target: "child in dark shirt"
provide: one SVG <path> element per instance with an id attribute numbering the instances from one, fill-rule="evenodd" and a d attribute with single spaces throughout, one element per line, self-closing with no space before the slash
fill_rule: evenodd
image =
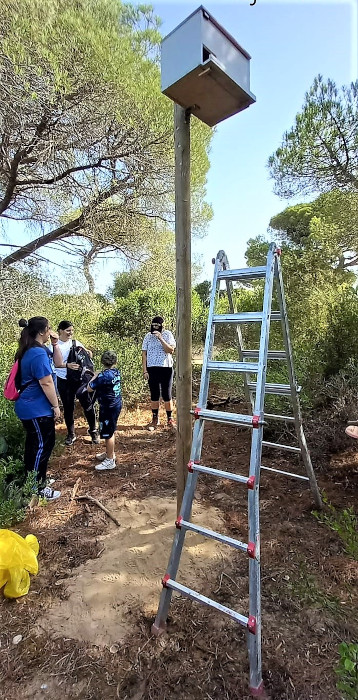
<path id="1" fill-rule="evenodd" d="M 99 404 L 99 417 L 100 437 L 105 440 L 106 453 L 96 454 L 96 458 L 100 463 L 94 468 L 98 471 L 115 469 L 116 461 L 114 452 L 115 444 L 115 439 L 114 435 L 117 425 L 117 421 L 122 407 L 120 371 L 116 368 L 117 360 L 117 356 L 115 352 L 107 350 L 101 355 L 101 362 L 103 369 L 95 373 L 94 377 L 90 381 L 87 388 L 89 392 L 96 392 L 96 398 Z"/>

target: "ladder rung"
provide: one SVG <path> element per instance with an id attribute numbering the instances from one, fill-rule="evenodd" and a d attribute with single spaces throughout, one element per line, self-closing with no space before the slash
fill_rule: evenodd
<path id="1" fill-rule="evenodd" d="M 247 477 L 240 475 L 213 468 L 198 464 L 191 460 L 188 464 L 188 470 L 191 472 L 197 472 L 206 474 L 214 476 L 219 478 L 223 478 L 247 485 L 248 488 L 253 489 L 254 487 L 254 477 Z"/>
<path id="2" fill-rule="evenodd" d="M 235 324 L 253 322 L 261 322 L 263 315 L 262 311 L 257 312 L 247 312 L 228 314 L 217 314 L 213 315 L 213 323 L 233 323 Z"/>
<path id="3" fill-rule="evenodd" d="M 266 419 L 277 420 L 281 421 L 290 422 L 294 422 L 295 420 L 296 419 L 292 416 L 288 416 L 272 414 L 266 414 L 265 412 L 264 417 Z"/>
<path id="4" fill-rule="evenodd" d="M 268 351 L 267 355 L 267 359 L 286 359 L 286 352 L 284 351 L 280 351 L 277 350 L 273 351 Z M 259 350 L 243 350 L 241 355 L 245 358 L 246 357 L 255 358 L 259 359 Z"/>
<path id="5" fill-rule="evenodd" d="M 256 620 L 254 616 L 246 617 L 227 607 L 177 582 L 166 575 L 163 580 L 163 586 L 171 589 L 191 599 L 214 608 L 219 611 L 227 615 L 243 626 L 247 628 L 251 633 L 255 634 L 256 630 Z"/>
<path id="6" fill-rule="evenodd" d="M 207 361 L 207 369 L 213 371 L 229 371 L 245 373 L 257 373 L 259 367 L 257 363 L 243 362 L 216 361 L 215 361 Z"/>
<path id="7" fill-rule="evenodd" d="M 256 267 L 240 269 L 225 270 L 218 272 L 218 279 L 221 280 L 239 281 L 242 280 L 255 279 L 264 278 L 266 275 L 266 266 L 258 266 Z"/>
<path id="8" fill-rule="evenodd" d="M 265 384 L 265 394 L 284 395 L 291 396 L 291 389 L 290 385 L 278 384 L 271 383 L 273 384 Z M 251 382 L 247 384 L 249 390 L 256 391 L 256 386 L 257 386 L 256 382 Z M 301 387 L 296 387 L 296 391 L 299 392 L 301 389 Z"/>
<path id="9" fill-rule="evenodd" d="M 262 441 L 262 446 L 271 447 L 297 453 L 301 453 L 301 448 L 281 444 L 277 443 L 273 443 L 265 441 Z"/>
<path id="10" fill-rule="evenodd" d="M 254 416 L 245 414 L 238 414 L 226 412 L 214 411 L 197 407 L 192 413 L 194 414 L 196 419 L 204 419 L 233 425 L 251 427 L 258 427 L 258 425 L 262 424 L 258 416 Z"/>
<path id="11" fill-rule="evenodd" d="M 215 323 L 220 323 L 235 324 L 257 322 L 262 322 L 263 318 L 263 314 L 262 310 L 257 312 L 245 312 L 229 314 L 217 314 L 213 315 L 212 322 Z M 281 320 L 281 315 L 279 311 L 271 312 L 271 320 Z"/>
<path id="12" fill-rule="evenodd" d="M 255 547 L 253 543 L 247 544 L 240 541 L 198 525 L 184 520 L 180 516 L 175 523 L 177 528 L 179 529 L 183 528 L 189 531 L 194 532 L 205 537 L 216 540 L 222 543 L 226 544 L 246 553 L 248 553 L 251 558 L 254 558 L 255 554 Z"/>
<path id="13" fill-rule="evenodd" d="M 261 469 L 272 472 L 280 474 L 285 476 L 292 477 L 302 480 L 309 481 L 309 477 L 300 475 L 297 474 L 271 468 L 261 465 Z"/>

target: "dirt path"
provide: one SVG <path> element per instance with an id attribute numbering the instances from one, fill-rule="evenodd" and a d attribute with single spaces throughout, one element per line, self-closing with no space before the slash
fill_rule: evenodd
<path id="1" fill-rule="evenodd" d="M 123 415 L 117 439 L 118 471 L 98 474 L 94 469 L 94 448 L 81 440 L 52 460 L 51 471 L 56 476 L 63 495 L 58 502 L 37 510 L 17 529 L 22 535 L 32 531 L 40 540 L 40 574 L 32 579 L 29 595 L 17 601 L 0 600 L 1 619 L 0 678 L 4 700 L 28 698 L 57 700 L 71 698 L 167 700 L 180 699 L 247 700 L 248 668 L 244 631 L 227 619 L 183 599 L 175 598 L 170 610 L 169 635 L 159 639 L 151 638 L 150 630 L 171 545 L 175 512 L 175 437 L 163 428 L 152 434 L 143 429 L 148 413 L 140 409 Z M 334 669 L 338 659 L 338 644 L 358 638 L 358 564 L 344 553 L 340 538 L 311 515 L 311 495 L 301 483 L 264 474 L 261 484 L 263 663 L 266 686 L 272 700 L 339 700 Z M 247 610 L 247 559 L 240 554 L 194 536 L 188 544 L 179 579 L 245 614 Z M 199 484 L 196 505 L 196 520 L 246 542 L 247 524 L 246 492 L 229 482 L 206 477 Z M 208 427 L 203 450 L 203 462 L 246 473 L 248 465 L 248 434 L 238 428 Z M 318 478 L 328 497 L 337 507 L 355 505 L 358 489 L 358 457 L 353 449 L 321 466 Z M 115 511 L 122 525 L 119 529 L 95 506 L 70 502 L 71 488 L 80 475 L 82 488 Z M 277 456 L 275 461 L 265 459 L 266 465 L 293 471 L 296 464 Z M 16 647 L 11 640 L 20 633 L 22 640 Z M 78 432 L 86 435 L 84 426 Z"/>

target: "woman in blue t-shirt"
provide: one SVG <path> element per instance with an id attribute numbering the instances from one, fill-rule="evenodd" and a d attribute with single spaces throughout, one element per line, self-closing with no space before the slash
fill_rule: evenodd
<path id="1" fill-rule="evenodd" d="M 44 317 L 33 317 L 27 322 L 22 319 L 19 323 L 23 328 L 20 338 L 18 350 L 15 357 L 19 362 L 19 367 L 16 383 L 20 391 L 20 395 L 15 404 L 15 412 L 22 423 L 26 432 L 24 459 L 26 473 L 35 472 L 38 485 L 38 494 L 49 500 L 54 500 L 61 496 L 60 492 L 46 486 L 46 479 L 47 465 L 55 443 L 55 421 L 60 418 L 60 413 L 56 391 L 56 377 L 53 356 L 57 365 L 61 360 L 57 350 L 58 335 L 50 330 L 48 320 Z M 53 355 L 45 345 L 51 336 Z"/>

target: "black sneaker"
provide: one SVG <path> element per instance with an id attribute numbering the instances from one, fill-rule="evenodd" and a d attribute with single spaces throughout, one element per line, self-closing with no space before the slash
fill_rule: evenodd
<path id="1" fill-rule="evenodd" d="M 76 440 L 77 439 L 75 435 L 67 435 L 66 439 L 64 444 L 67 446 L 71 446 Z"/>
<path id="2" fill-rule="evenodd" d="M 92 431 L 88 430 L 88 433 L 91 437 L 93 445 L 94 444 L 100 444 L 100 439 L 99 434 L 97 430 Z"/>

